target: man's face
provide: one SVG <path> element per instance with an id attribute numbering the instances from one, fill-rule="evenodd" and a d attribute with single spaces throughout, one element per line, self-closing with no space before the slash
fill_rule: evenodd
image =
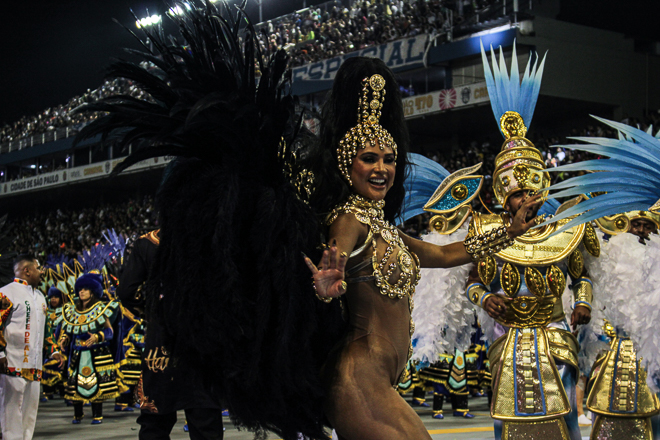
<path id="1" fill-rule="evenodd" d="M 34 288 L 38 287 L 41 281 L 42 270 L 41 269 L 38 260 L 34 260 L 24 264 L 21 273 L 21 278 L 25 280 L 28 284 Z"/>
<path id="2" fill-rule="evenodd" d="M 530 196 L 531 190 L 520 190 L 511 194 L 508 198 L 506 203 L 504 207 L 506 211 L 510 213 L 512 217 L 514 217 L 523 204 Z M 537 214 L 540 206 L 530 209 L 527 213 L 525 221 L 529 221 L 534 218 Z"/>
<path id="3" fill-rule="evenodd" d="M 655 225 L 652 221 L 638 218 L 631 221 L 630 231 L 628 232 L 639 237 L 645 240 L 649 239 L 651 233 L 656 233 L 657 229 Z"/>

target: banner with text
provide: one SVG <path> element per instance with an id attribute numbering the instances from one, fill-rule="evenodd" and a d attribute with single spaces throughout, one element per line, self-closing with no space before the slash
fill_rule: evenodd
<path id="1" fill-rule="evenodd" d="M 361 56 L 376 58 L 380 58 L 392 69 L 396 69 L 400 67 L 423 63 L 423 59 L 428 35 L 424 34 L 419 36 L 394 41 L 377 46 L 372 46 L 364 49 L 351 52 L 345 55 L 312 63 L 299 67 L 293 69 L 293 82 L 312 80 L 333 80 L 338 69 L 345 60 L 352 57 Z"/>
<path id="2" fill-rule="evenodd" d="M 484 102 L 489 102 L 489 97 L 485 81 L 449 89 L 442 90 L 426 94 L 418 95 L 403 99 L 404 113 L 406 118 L 412 118 L 427 114 L 435 113 L 443 111 Z"/>
<path id="3" fill-rule="evenodd" d="M 0 183 L 0 196 L 9 195 L 27 191 L 31 191 L 50 188 L 56 186 L 105 177 L 109 175 L 116 165 L 120 163 L 124 159 L 115 159 L 89 165 L 46 173 L 40 175 L 7 182 Z M 165 165 L 172 159 L 168 157 L 157 157 L 142 161 L 129 168 L 123 173 L 139 171 Z"/>

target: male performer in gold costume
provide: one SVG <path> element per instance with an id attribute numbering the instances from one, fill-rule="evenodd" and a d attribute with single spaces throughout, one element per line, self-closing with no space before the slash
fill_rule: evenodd
<path id="1" fill-rule="evenodd" d="M 589 323 L 591 317 L 592 283 L 586 273 L 581 245 L 592 255 L 599 256 L 599 242 L 591 225 L 581 225 L 553 235 L 568 219 L 530 230 L 516 239 L 514 245 L 492 255 L 480 255 L 468 279 L 466 294 L 471 303 L 483 308 L 495 321 L 494 339 L 488 353 L 493 378 L 491 415 L 496 421 L 496 439 L 512 439 L 577 440 L 581 438 L 577 421 L 575 390 L 578 367 L 578 344 L 566 320 L 561 298 L 570 276 L 575 301 L 570 326 Z M 493 186 L 495 196 L 507 212 L 500 215 L 474 215 L 469 228 L 468 237 L 486 233 L 510 221 L 528 197 L 544 190 L 550 183 L 542 155 L 526 137 L 526 128 L 522 118 L 517 112 L 507 111 L 500 118 L 501 130 L 507 140 L 496 158 Z M 559 207 L 558 212 L 577 202 L 572 200 Z M 529 220 L 536 215 L 536 209 L 527 213 Z"/>

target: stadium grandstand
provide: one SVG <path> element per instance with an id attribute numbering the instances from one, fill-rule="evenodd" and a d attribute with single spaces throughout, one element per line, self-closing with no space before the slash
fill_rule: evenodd
<path id="1" fill-rule="evenodd" d="M 509 65 L 515 41 L 519 65 L 525 65 L 530 55 L 542 57 L 547 51 L 553 62 L 546 65 L 540 96 L 529 137 L 547 157 L 548 167 L 585 158 L 573 152 L 550 148 L 574 135 L 614 135 L 588 116 L 592 114 L 646 128 L 651 124 L 660 128 L 660 81 L 651 80 L 660 77 L 660 44 L 647 38 L 561 20 L 561 1 L 475 0 L 471 1 L 425 0 L 330 1 L 260 23 L 263 47 L 288 50 L 292 57 L 293 92 L 311 115 L 318 111 L 343 60 L 356 55 L 382 58 L 398 75 L 414 151 L 427 155 L 453 171 L 474 163 L 484 162 L 483 173 L 488 176 L 502 141 L 490 110 L 479 46 L 501 48 Z M 70 99 L 67 103 L 12 122 L 0 127 L 0 215 L 10 212 L 16 250 L 40 253 L 75 253 L 94 245 L 101 237 L 101 231 L 110 227 L 127 236 L 134 236 L 157 225 L 152 203 L 168 157 L 139 163 L 117 178 L 107 178 L 112 170 L 130 151 L 119 151 L 97 139 L 72 146 L 75 135 L 90 120 L 71 113 L 78 105 L 114 94 L 127 94 L 143 100 L 149 97 L 129 82 L 113 81 Z M 405 227 L 415 235 L 426 227 L 423 217 Z M 492 210 L 494 197 L 485 190 L 482 203 Z M 28 242 L 23 238 L 37 231 L 38 243 Z"/>

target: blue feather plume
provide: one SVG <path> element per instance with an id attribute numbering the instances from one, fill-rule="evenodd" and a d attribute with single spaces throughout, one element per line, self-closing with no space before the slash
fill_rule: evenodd
<path id="1" fill-rule="evenodd" d="M 592 137 L 577 137 L 572 139 L 588 143 L 571 145 L 565 147 L 608 157 L 610 159 L 595 159 L 561 166 L 547 170 L 551 172 L 572 171 L 594 171 L 588 174 L 571 178 L 551 186 L 551 198 L 563 197 L 600 192 L 606 193 L 577 204 L 543 224 L 574 216 L 578 216 L 557 231 L 561 231 L 604 216 L 618 214 L 633 210 L 648 210 L 660 200 L 660 132 L 654 137 L 651 129 L 646 131 L 620 123 L 593 116 L 597 120 L 619 131 L 619 139 Z"/>
<path id="2" fill-rule="evenodd" d="M 409 219 L 425 212 L 423 208 L 432 196 L 442 181 L 450 175 L 449 171 L 438 163 L 419 154 L 413 153 L 408 153 L 408 159 L 411 164 L 410 171 L 404 183 L 406 194 L 401 214 L 396 220 L 396 224 L 400 224 Z"/>
<path id="3" fill-rule="evenodd" d="M 106 263 L 110 258 L 112 248 L 108 246 L 99 244 L 93 247 L 88 251 L 83 251 L 81 255 L 78 257 L 78 261 L 86 274 L 93 270 L 97 270 L 101 272 Z"/>
<path id="4" fill-rule="evenodd" d="M 104 237 L 107 241 L 111 249 L 110 258 L 116 258 L 119 262 L 124 256 L 126 246 L 126 242 L 123 236 L 116 233 L 114 229 L 109 229 L 102 233 Z"/>
<path id="5" fill-rule="evenodd" d="M 508 73 L 501 45 L 499 53 L 499 63 L 497 62 L 493 48 L 491 48 L 492 72 L 489 65 L 487 56 L 481 41 L 481 47 L 482 60 L 484 67 L 484 71 L 492 109 L 498 126 L 500 126 L 500 118 L 506 111 L 514 111 L 520 114 L 523 119 L 525 126 L 529 129 L 539 94 L 544 67 L 546 54 L 538 67 L 538 56 L 536 56 L 532 66 L 532 56 L 528 62 L 521 82 L 515 43 L 514 43 L 510 76 Z"/>

